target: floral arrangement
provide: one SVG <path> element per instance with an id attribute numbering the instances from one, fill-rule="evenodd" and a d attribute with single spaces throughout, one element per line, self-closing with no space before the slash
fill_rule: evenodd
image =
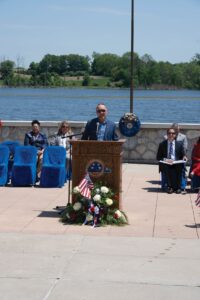
<path id="1" fill-rule="evenodd" d="M 74 224 L 80 224 L 87 225 L 85 224 L 91 225 L 95 227 L 97 226 L 110 224 L 111 225 L 123 225 L 128 224 L 128 220 L 125 213 L 116 208 L 116 204 L 117 198 L 113 191 L 109 188 L 105 186 L 100 183 L 95 183 L 91 190 L 91 194 L 90 197 L 84 197 L 79 186 L 74 187 L 72 192 L 75 196 L 76 200 L 73 204 L 68 204 L 66 208 L 63 212 L 61 216 L 62 223 L 63 222 Z"/>

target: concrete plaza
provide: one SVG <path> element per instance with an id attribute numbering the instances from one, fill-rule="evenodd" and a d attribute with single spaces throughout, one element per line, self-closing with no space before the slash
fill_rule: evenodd
<path id="1" fill-rule="evenodd" d="M 66 225 L 60 222 L 58 212 L 55 208 L 67 204 L 68 185 L 61 189 L 48 189 L 36 187 L 16 188 L 9 186 L 0 188 L 0 299 L 38 300 L 69 299 L 75 300 L 106 299 L 114 298 L 118 300 L 141 299 L 171 299 L 194 300 L 199 299 L 200 291 L 200 209 L 195 206 L 195 201 L 197 194 L 193 193 L 169 195 L 161 192 L 159 182 L 158 166 L 154 165 L 123 164 L 123 194 L 122 209 L 127 213 L 129 220 L 129 225 L 122 227 L 111 226 L 94 228 L 87 226 Z"/>

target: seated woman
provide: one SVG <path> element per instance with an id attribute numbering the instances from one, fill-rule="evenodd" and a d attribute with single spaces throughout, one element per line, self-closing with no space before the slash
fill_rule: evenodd
<path id="1" fill-rule="evenodd" d="M 192 158 L 191 156 L 192 163 L 190 172 L 190 176 L 192 181 L 192 189 L 196 189 L 200 188 L 200 137 L 199 137 L 197 142 L 194 146 L 192 152 Z"/>
<path id="2" fill-rule="evenodd" d="M 40 122 L 37 120 L 33 120 L 31 124 L 32 126 L 32 131 L 29 131 L 31 132 L 25 134 L 24 143 L 25 147 L 27 145 L 35 146 L 37 149 L 37 180 L 39 180 L 42 166 L 42 162 L 44 149 L 48 146 L 48 143 L 46 135 L 44 133 L 40 132 Z"/>
<path id="3" fill-rule="evenodd" d="M 50 145 L 55 146 L 64 146 L 62 147 L 66 148 L 67 154 L 67 166 L 66 164 L 67 170 L 67 177 L 69 177 L 71 172 L 70 151 L 70 145 L 69 141 L 70 139 L 74 139 L 73 134 L 73 133 L 69 124 L 67 121 L 62 121 L 60 125 L 57 133 L 50 142 Z"/>

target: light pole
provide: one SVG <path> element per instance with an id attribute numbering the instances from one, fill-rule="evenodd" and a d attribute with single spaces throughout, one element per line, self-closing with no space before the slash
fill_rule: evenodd
<path id="1" fill-rule="evenodd" d="M 134 0 L 131 0 L 131 62 L 130 79 L 130 113 L 133 113 L 133 91 L 134 87 L 133 82 L 133 67 L 134 51 Z"/>

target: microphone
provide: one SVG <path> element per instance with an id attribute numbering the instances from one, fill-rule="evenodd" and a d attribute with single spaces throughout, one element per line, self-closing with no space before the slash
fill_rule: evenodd
<path id="1" fill-rule="evenodd" d="M 96 124 L 97 128 L 96 126 L 96 135 L 98 135 L 99 123 L 98 121 Z"/>
<path id="2" fill-rule="evenodd" d="M 83 134 L 82 131 L 81 133 L 73 134 L 62 137 L 60 138 L 62 139 L 66 138 L 70 138 L 70 139 L 75 136 L 79 136 Z"/>

